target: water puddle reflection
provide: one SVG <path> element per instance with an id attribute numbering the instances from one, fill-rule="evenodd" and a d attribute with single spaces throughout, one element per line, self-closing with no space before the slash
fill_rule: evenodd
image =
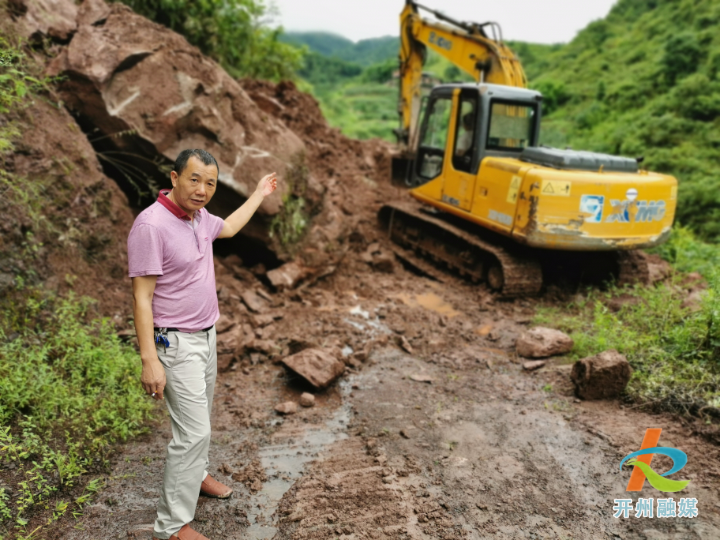
<path id="1" fill-rule="evenodd" d="M 250 526 L 246 531 L 247 539 L 272 539 L 277 531 L 273 517 L 281 499 L 294 483 L 301 478 L 308 463 L 317 459 L 318 455 L 334 442 L 347 438 L 347 424 L 350 418 L 350 406 L 342 404 L 324 424 L 283 426 L 272 435 L 272 444 L 259 449 L 259 456 L 269 480 L 264 483 L 262 490 L 251 497 L 248 515 Z M 340 386 L 347 386 L 346 381 Z"/>

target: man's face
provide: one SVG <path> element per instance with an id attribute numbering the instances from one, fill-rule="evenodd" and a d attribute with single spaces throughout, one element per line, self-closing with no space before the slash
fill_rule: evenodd
<path id="1" fill-rule="evenodd" d="M 214 164 L 206 165 L 194 155 L 188 159 L 186 167 L 180 176 L 174 171 L 170 172 L 173 186 L 173 198 L 178 206 L 183 209 L 186 213 L 191 214 L 205 206 L 211 199 L 215 192 L 217 184 L 218 170 Z"/>

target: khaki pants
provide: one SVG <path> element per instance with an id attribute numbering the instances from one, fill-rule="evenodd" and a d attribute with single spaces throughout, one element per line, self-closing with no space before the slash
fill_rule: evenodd
<path id="1" fill-rule="evenodd" d="M 160 539 L 168 539 L 183 526 L 193 520 L 201 485 L 209 467 L 208 453 L 211 433 L 210 417 L 217 371 L 216 332 L 214 327 L 208 331 L 191 333 L 168 332 L 167 336 L 170 346 L 158 345 L 158 356 L 165 369 L 166 381 L 164 396 L 171 418 L 172 438 L 167 448 L 163 484 L 158 505 L 158 513 L 154 528 L 154 536 Z"/>

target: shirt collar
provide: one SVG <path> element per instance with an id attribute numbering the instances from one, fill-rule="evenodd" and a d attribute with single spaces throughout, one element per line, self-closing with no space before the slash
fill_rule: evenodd
<path id="1" fill-rule="evenodd" d="M 191 220 L 187 213 L 176 204 L 167 196 L 171 192 L 167 188 L 159 192 L 157 201 L 171 212 L 175 216 L 180 219 L 187 221 L 191 221 Z M 200 218 L 200 211 L 195 211 L 195 218 L 198 219 Z"/>

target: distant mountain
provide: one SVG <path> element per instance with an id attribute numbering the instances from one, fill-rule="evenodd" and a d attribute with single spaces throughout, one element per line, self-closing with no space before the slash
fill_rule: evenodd
<path id="1" fill-rule="evenodd" d="M 297 46 L 307 46 L 310 51 L 329 57 L 337 57 L 337 51 L 350 49 L 354 46 L 354 42 L 346 38 L 339 35 L 327 32 L 287 32 L 280 35 L 279 40 Z"/>
<path id="2" fill-rule="evenodd" d="M 389 36 L 362 40 L 356 43 L 344 37 L 328 32 L 288 32 L 280 36 L 281 41 L 299 46 L 306 45 L 310 51 L 329 57 L 333 57 L 344 61 L 366 66 L 397 58 L 399 47 L 399 37 Z"/>

